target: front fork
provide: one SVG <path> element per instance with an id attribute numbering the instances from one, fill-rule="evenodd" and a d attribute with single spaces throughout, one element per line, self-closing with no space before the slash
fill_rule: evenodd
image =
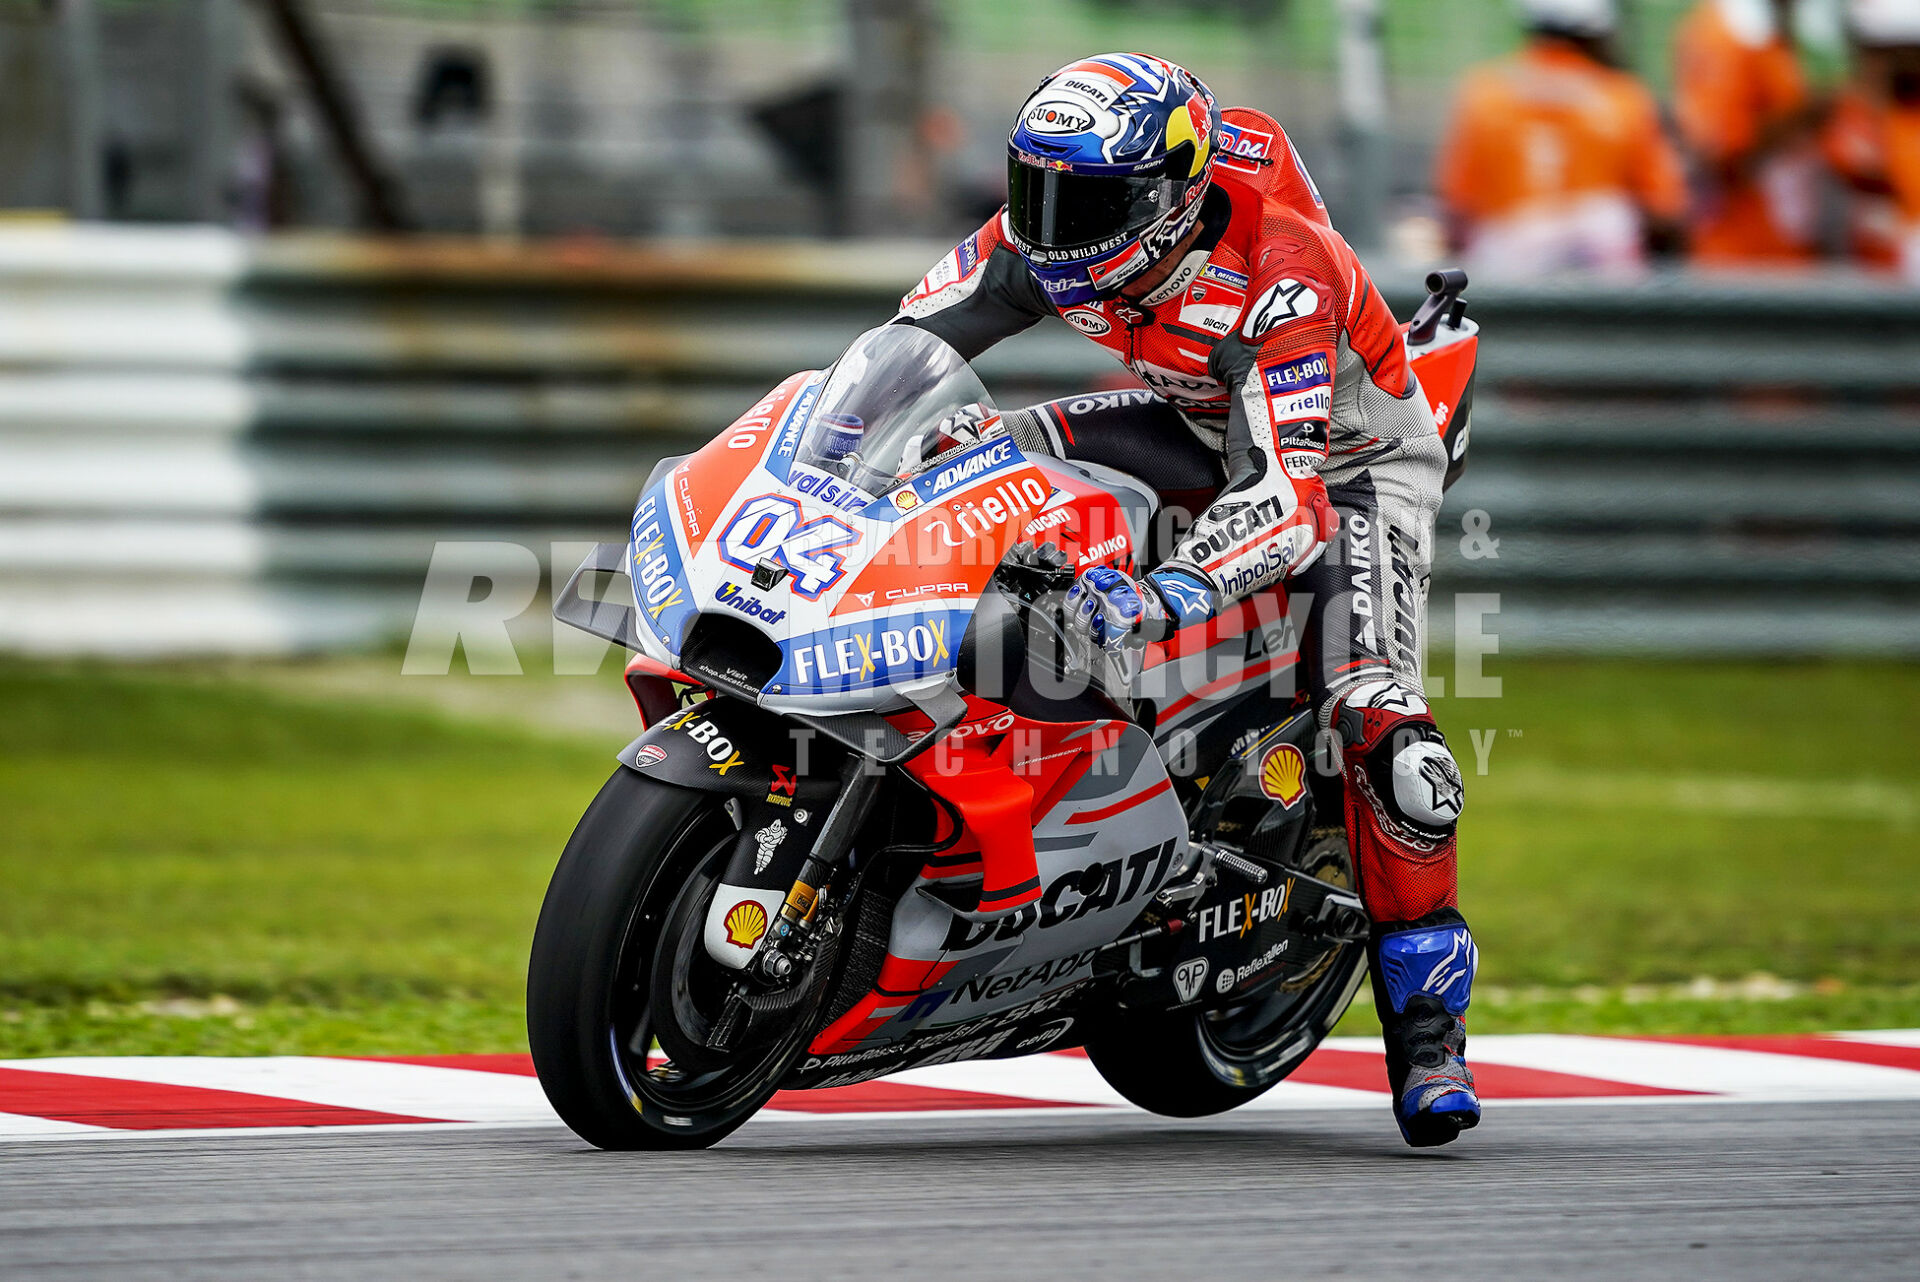
<path id="1" fill-rule="evenodd" d="M 793 840 L 778 815 L 756 830 L 753 824 L 780 807 L 770 801 L 748 806 L 741 837 L 708 910 L 704 941 L 713 959 L 741 973 L 707 1039 L 708 1049 L 721 1054 L 737 1046 L 757 1016 L 784 1015 L 797 1006 L 821 971 L 831 964 L 838 923 L 821 916 L 823 899 L 852 850 L 854 838 L 876 802 L 884 773 L 868 758 L 850 753 L 842 766 L 838 794 L 809 841 Z M 800 831 L 813 830 L 813 816 L 786 806 Z"/>

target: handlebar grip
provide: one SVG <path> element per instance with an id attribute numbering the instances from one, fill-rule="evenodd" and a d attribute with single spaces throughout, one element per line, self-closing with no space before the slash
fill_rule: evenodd
<path id="1" fill-rule="evenodd" d="M 1407 329 L 1407 343 L 1414 346 L 1425 344 L 1433 339 L 1443 319 L 1453 312 L 1453 323 L 1458 324 L 1458 312 L 1464 310 L 1464 305 L 1458 302 L 1459 296 L 1467 287 L 1468 278 L 1463 269 L 1451 268 L 1431 271 L 1424 281 L 1429 294 L 1417 310 Z"/>

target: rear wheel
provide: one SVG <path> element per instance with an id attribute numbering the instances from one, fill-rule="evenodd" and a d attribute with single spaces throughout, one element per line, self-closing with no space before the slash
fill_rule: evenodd
<path id="1" fill-rule="evenodd" d="M 808 1011 L 802 1008 L 784 1031 L 696 1065 L 672 1063 L 659 1047 L 702 1044 L 737 975 L 708 957 L 700 940 L 707 909 L 739 832 L 723 797 L 667 785 L 620 768 L 591 803 L 560 859 L 540 914 L 530 959 L 527 1000 L 529 1041 L 538 1078 L 558 1114 L 584 1140 L 605 1149 L 679 1149 L 707 1147 L 729 1134 L 762 1107 L 804 1047 Z"/>
<path id="2" fill-rule="evenodd" d="M 1366 957 L 1363 943 L 1334 945 L 1299 977 L 1256 994 L 1250 1001 L 1214 1011 L 1117 1012 L 1088 1036 L 1087 1055 L 1107 1083 L 1136 1106 L 1165 1116 L 1198 1117 L 1228 1111 L 1253 1100 L 1292 1073 L 1340 1020 L 1365 974 Z M 1344 835 L 1334 828 L 1316 836 L 1300 864 L 1307 873 L 1338 885 L 1351 885 Z"/>

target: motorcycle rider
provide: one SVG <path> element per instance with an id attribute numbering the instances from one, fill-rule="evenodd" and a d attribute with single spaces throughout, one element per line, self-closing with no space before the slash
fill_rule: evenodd
<path id="1" fill-rule="evenodd" d="M 1221 108 L 1195 76 L 1160 58 L 1122 52 L 1085 58 L 1048 75 L 1022 107 L 1009 139 L 1009 203 L 906 295 L 896 322 L 926 327 L 968 358 L 1054 314 L 1121 358 L 1150 391 L 1058 401 L 1008 414 L 1002 427 L 1044 435 L 1057 453 L 1150 477 L 1170 505 L 1187 499 L 1204 510 L 1161 562 L 1138 579 L 1106 566 L 1084 571 L 1067 598 L 1093 643 L 1115 649 L 1206 624 L 1224 605 L 1284 579 L 1310 601 L 1301 658 L 1322 726 L 1337 733 L 1349 800 L 1345 820 L 1372 929 L 1370 960 L 1398 1126 L 1412 1146 L 1443 1145 L 1479 1121 L 1480 1107 L 1464 1057 L 1464 1022 L 1478 953 L 1456 903 L 1456 829 L 1463 793 L 1459 772 L 1420 690 L 1421 625 L 1446 456 L 1434 419 L 1410 368 L 1397 322 L 1346 242 L 1332 229 L 1317 189 L 1276 121 L 1254 110 Z"/>

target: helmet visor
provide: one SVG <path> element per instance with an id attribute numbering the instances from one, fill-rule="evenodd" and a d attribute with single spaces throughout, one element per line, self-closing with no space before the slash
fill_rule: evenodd
<path id="1" fill-rule="evenodd" d="M 1010 157 L 1008 211 L 1011 229 L 1020 242 L 1038 249 L 1060 250 L 1088 247 L 1142 230 L 1177 207 L 1184 184 L 1162 175 L 1126 176 L 1091 176 L 1035 167 Z"/>

